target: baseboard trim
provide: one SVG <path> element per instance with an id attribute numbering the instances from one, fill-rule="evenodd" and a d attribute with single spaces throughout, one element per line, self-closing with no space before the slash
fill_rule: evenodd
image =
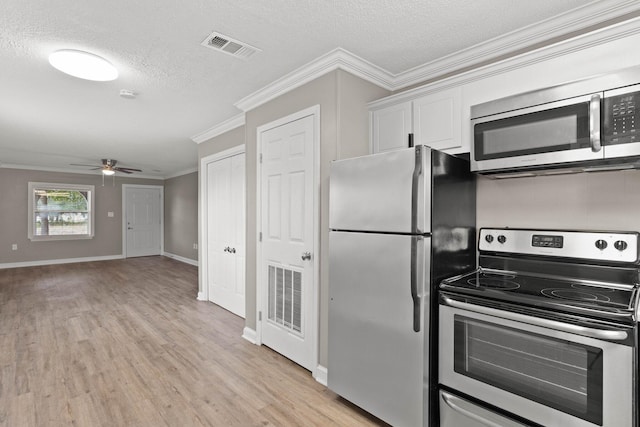
<path id="1" fill-rule="evenodd" d="M 178 261 L 198 267 L 198 261 L 187 258 L 167 252 L 162 252 L 162 256 L 165 256 L 174 259 Z"/>
<path id="2" fill-rule="evenodd" d="M 86 262 L 103 261 L 121 259 L 125 257 L 121 254 L 117 255 L 104 256 L 92 257 L 73 258 L 61 259 L 56 259 L 46 260 L 32 261 L 9 263 L 0 263 L 0 269 L 18 268 L 51 265 L 60 264 L 77 263 Z"/>
<path id="3" fill-rule="evenodd" d="M 197 295 L 197 300 L 200 301 L 208 301 L 208 299 L 206 297 L 204 292 L 200 292 L 200 290 Z"/>
<path id="4" fill-rule="evenodd" d="M 248 341 L 252 343 L 257 345 L 257 335 L 256 331 L 247 327 L 244 327 L 242 337 L 243 338 Z"/>
<path id="5" fill-rule="evenodd" d="M 316 368 L 315 373 L 314 371 L 313 376 L 317 382 L 325 386 L 327 386 L 328 371 L 327 368 L 319 364 Z"/>

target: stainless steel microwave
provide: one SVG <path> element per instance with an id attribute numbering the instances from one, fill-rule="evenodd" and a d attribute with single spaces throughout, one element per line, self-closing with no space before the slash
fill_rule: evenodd
<path id="1" fill-rule="evenodd" d="M 548 174 L 576 171 L 590 171 L 629 168 L 640 168 L 640 66 L 617 72 L 501 99 L 470 107 L 473 141 L 471 153 L 471 168 L 473 172 L 510 176 L 516 173 L 523 175 Z"/>

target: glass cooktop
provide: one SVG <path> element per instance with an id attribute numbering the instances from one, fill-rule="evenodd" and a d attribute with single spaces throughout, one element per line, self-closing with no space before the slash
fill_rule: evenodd
<path id="1" fill-rule="evenodd" d="M 592 314 L 607 317 L 628 317 L 634 314 L 637 289 L 636 285 L 593 282 L 578 279 L 549 277 L 502 271 L 486 270 L 481 268 L 473 272 L 442 281 L 440 289 L 498 301 L 503 301 L 564 311 Z"/>

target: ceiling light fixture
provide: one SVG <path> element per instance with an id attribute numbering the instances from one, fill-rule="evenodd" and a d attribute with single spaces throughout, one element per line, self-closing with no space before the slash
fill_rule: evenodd
<path id="1" fill-rule="evenodd" d="M 108 176 L 116 174 L 115 173 L 115 171 L 111 169 L 102 169 L 102 173 L 105 175 L 109 175 Z"/>
<path id="2" fill-rule="evenodd" d="M 97 81 L 108 81 L 115 80 L 118 76 L 118 71 L 110 62 L 103 58 L 94 54 L 84 51 L 68 49 L 64 49 L 53 52 L 49 57 L 49 63 L 56 69 L 72 76 L 88 80 Z"/>

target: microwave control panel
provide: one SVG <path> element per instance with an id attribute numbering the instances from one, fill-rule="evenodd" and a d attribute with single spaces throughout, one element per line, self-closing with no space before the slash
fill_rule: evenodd
<path id="1" fill-rule="evenodd" d="M 640 123 L 640 87 L 636 87 L 637 91 L 623 94 L 617 94 L 610 96 L 605 95 L 604 104 L 604 130 L 605 144 L 612 145 L 640 142 L 640 133 L 638 127 Z"/>

